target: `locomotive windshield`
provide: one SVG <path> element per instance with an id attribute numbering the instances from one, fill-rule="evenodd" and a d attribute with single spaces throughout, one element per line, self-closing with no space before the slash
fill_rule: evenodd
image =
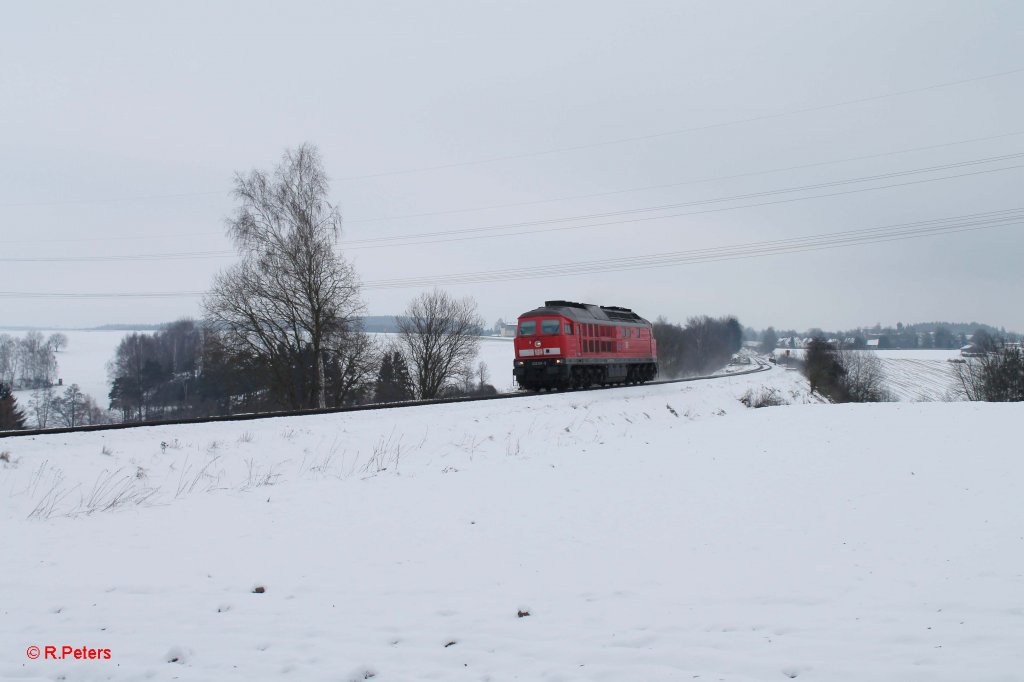
<path id="1" fill-rule="evenodd" d="M 536 322 L 532 320 L 521 322 L 519 328 L 519 336 L 532 336 L 536 334 Z"/>
<path id="2" fill-rule="evenodd" d="M 560 330 L 561 325 L 558 320 L 544 320 L 541 324 L 541 330 L 542 334 L 547 335 L 558 334 Z"/>

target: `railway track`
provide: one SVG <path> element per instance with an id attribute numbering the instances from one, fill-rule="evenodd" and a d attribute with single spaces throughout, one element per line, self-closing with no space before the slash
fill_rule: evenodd
<path id="1" fill-rule="evenodd" d="M 185 424 L 236 421 L 245 421 L 285 417 L 357 412 L 375 410 L 397 409 L 430 405 L 448 404 L 495 400 L 529 398 L 548 394 L 518 391 L 490 396 L 466 397 L 385 403 L 374 403 L 348 407 L 294 410 L 161 420 L 39 429 L 11 431 L 0 431 L 0 439 L 6 438 L 126 429 Z M 756 368 L 723 374 L 717 374 L 651 382 L 642 386 L 648 386 L 711 380 L 751 374 L 771 370 L 772 366 L 766 362 L 759 360 Z M 628 390 L 642 387 L 637 385 L 613 385 L 582 390 Z M 559 393 L 580 392 L 576 389 L 571 391 L 559 391 Z"/>

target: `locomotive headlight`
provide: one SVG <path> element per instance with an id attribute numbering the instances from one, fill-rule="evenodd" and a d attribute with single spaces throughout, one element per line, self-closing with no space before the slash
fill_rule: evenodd
<path id="1" fill-rule="evenodd" d="M 556 359 L 555 362 L 557 364 L 561 364 L 562 360 L 560 359 Z"/>
<path id="2" fill-rule="evenodd" d="M 525 362 L 523 361 L 518 361 L 518 367 L 519 365 L 521 367 L 525 365 Z"/>

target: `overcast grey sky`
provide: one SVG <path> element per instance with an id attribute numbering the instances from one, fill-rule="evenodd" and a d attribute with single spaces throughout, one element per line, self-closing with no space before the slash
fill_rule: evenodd
<path id="1" fill-rule="evenodd" d="M 486 319 L 511 318 L 551 297 L 627 306 L 650 318 L 733 313 L 751 327 L 831 328 L 941 319 L 983 321 L 1024 331 L 1024 227 L 1012 220 L 1023 212 L 945 223 L 987 229 L 762 257 L 764 246 L 715 253 L 743 258 L 682 263 L 692 252 L 1024 208 L 1024 70 L 1024 4 L 1018 1 L 816 2 L 67 2 L 7 4 L 0 33 L 0 293 L 200 293 L 233 257 L 223 231 L 234 171 L 273 167 L 285 148 L 308 142 L 319 146 L 346 223 L 340 249 L 357 265 L 369 314 L 396 314 L 426 285 L 460 273 L 486 273 L 446 287 L 454 294 L 475 296 Z M 47 299 L 0 295 L 0 325 L 58 326 L 165 321 L 199 313 L 199 297 Z M 663 268 L 641 258 L 632 271 L 579 263 L 661 254 L 680 254 Z M 583 274 L 521 279 L 524 268 L 542 268 Z M 385 288 L 384 280 L 419 278 L 418 287 Z M 435 236 L 380 242 L 364 240 L 422 234 Z M 503 224 L 519 227 L 435 235 Z M 892 226 L 874 236 L 904 234 Z"/>

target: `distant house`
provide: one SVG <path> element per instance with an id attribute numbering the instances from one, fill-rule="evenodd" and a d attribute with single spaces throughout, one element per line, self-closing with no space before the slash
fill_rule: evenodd
<path id="1" fill-rule="evenodd" d="M 960 352 L 961 356 L 966 357 L 979 357 L 985 354 L 980 349 L 973 344 L 968 344 L 960 348 Z"/>
<path id="2" fill-rule="evenodd" d="M 879 349 L 879 343 L 880 339 L 870 339 L 866 341 L 865 346 L 870 349 Z"/>
<path id="3" fill-rule="evenodd" d="M 500 333 L 500 337 L 509 337 L 513 338 L 516 336 L 517 326 L 516 324 L 506 324 L 501 327 Z"/>

